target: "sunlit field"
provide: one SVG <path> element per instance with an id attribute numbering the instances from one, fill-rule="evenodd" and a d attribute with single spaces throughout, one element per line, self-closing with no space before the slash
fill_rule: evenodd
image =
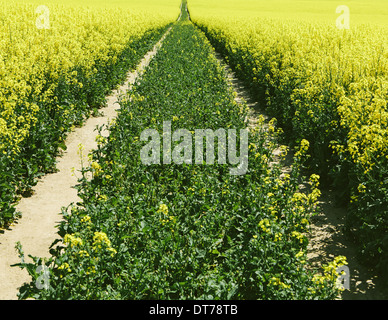
<path id="1" fill-rule="evenodd" d="M 267 112 L 276 118 L 281 127 L 286 130 L 290 142 L 305 139 L 311 142 L 309 168 L 320 174 L 326 187 L 337 187 L 339 203 L 349 207 L 347 230 L 360 242 L 364 259 L 384 270 L 387 265 L 388 173 L 388 133 L 387 128 L 388 116 L 387 105 L 388 83 L 388 3 L 384 1 L 348 1 L 344 3 L 332 1 L 200 1 L 192 0 L 189 7 L 192 20 L 208 37 L 213 45 L 226 59 L 261 101 Z"/>
<path id="2" fill-rule="evenodd" d="M 26 268 L 32 280 L 19 288 L 19 299 L 38 299 L 251 300 L 288 300 L 339 299 L 344 289 L 337 279 L 350 279 L 347 256 L 331 252 L 316 263 L 311 261 L 310 252 L 320 239 L 311 237 L 315 215 L 322 215 L 321 196 L 329 194 L 346 218 L 335 234 L 353 241 L 360 261 L 378 272 L 387 271 L 388 261 L 388 2 L 384 1 L 243 0 L 174 0 L 84 1 L 34 0 L 0 1 L 0 246 L 10 233 L 19 239 L 16 248 L 21 268 Z M 54 230 L 49 221 L 41 231 L 33 216 L 42 212 L 51 218 L 60 213 L 62 220 L 55 225 L 56 238 L 47 258 L 33 257 L 31 263 L 24 261 L 23 243 L 33 244 Z M 67 170 L 77 182 L 66 206 L 50 195 L 55 188 L 58 199 L 70 185 L 67 174 L 58 175 L 58 158 L 75 154 L 79 157 L 67 157 Z M 83 137 L 92 137 L 88 120 L 99 117 L 102 124 L 95 127 L 88 154 L 83 154 L 84 145 L 73 143 Z M 15 275 L 5 266 L 12 259 L 10 251 L 0 250 L 0 259 L 4 259 L 2 279 L 16 284 Z M 23 209 L 34 228 L 17 229 L 18 224 L 23 226 Z M 47 175 L 59 179 L 48 185 L 42 177 Z M 243 97 L 248 97 L 258 108 L 252 111 Z M 114 117 L 102 122 L 107 108 Z M 17 204 L 23 200 L 27 202 L 19 213 Z M 49 253 L 45 245 L 39 245 L 40 253 Z M 67 152 L 69 136 L 74 153 Z M 50 206 L 57 201 L 61 207 Z"/>

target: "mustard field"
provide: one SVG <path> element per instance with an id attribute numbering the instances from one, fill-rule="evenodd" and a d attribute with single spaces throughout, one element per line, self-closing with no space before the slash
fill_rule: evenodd
<path id="1" fill-rule="evenodd" d="M 266 111 L 276 118 L 281 127 L 286 131 L 290 142 L 297 142 L 306 138 L 311 144 L 308 167 L 320 175 L 326 187 L 335 187 L 338 193 L 339 203 L 348 207 L 347 232 L 360 242 L 363 259 L 385 271 L 388 260 L 388 174 L 388 117 L 387 104 L 388 82 L 388 5 L 383 1 L 353 1 L 348 4 L 347 10 L 348 16 L 342 20 L 345 11 L 341 9 L 337 12 L 338 5 L 332 1 L 221 1 L 195 1 L 190 1 L 190 14 L 193 21 L 208 37 L 213 46 L 221 53 L 261 101 Z M 341 28 L 346 19 L 348 23 L 347 28 Z"/>
<path id="2" fill-rule="evenodd" d="M 57 1 L 0 1 L 0 227 L 6 229 L 23 216 L 14 208 L 21 198 L 32 196 L 39 177 L 56 171 L 56 157 L 66 150 L 66 137 L 89 118 L 97 115 L 110 92 L 119 86 L 160 39 L 164 40 L 145 72 L 118 101 L 118 117 L 108 125 L 109 137 L 103 137 L 96 131 L 98 148 L 89 155 L 76 186 L 81 202 L 68 204 L 62 211 L 63 220 L 58 225 L 58 240 L 54 242 L 48 258 L 32 257 L 33 263 L 25 263 L 22 243 L 16 246 L 22 261 L 19 266 L 28 270 L 32 280 L 20 288 L 19 299 L 198 299 L 283 300 L 338 299 L 343 291 L 337 281 L 348 258 L 336 255 L 331 262 L 316 268 L 311 265 L 307 257 L 312 218 L 319 210 L 319 202 L 323 189 L 336 193 L 337 204 L 348 211 L 343 233 L 357 244 L 360 261 L 382 273 L 388 268 L 388 7 L 385 1 L 354 0 L 344 4 L 333 1 L 252 0 L 130 1 L 118 0 L 108 2 L 97 0 L 61 2 Z M 248 125 L 249 109 L 244 101 L 238 102 L 223 67 L 214 55 L 217 51 L 260 105 L 260 113 L 254 128 Z M 290 170 L 285 174 L 283 163 L 286 157 L 291 158 Z"/>

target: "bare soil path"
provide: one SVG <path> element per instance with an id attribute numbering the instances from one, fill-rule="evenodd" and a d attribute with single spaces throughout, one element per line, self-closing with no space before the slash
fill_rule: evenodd
<path id="1" fill-rule="evenodd" d="M 327 263 L 333 260 L 334 256 L 342 255 L 347 258 L 350 276 L 350 290 L 346 290 L 342 293 L 341 300 L 388 300 L 388 288 L 384 285 L 379 276 L 374 270 L 369 269 L 358 260 L 356 244 L 349 239 L 344 233 L 346 213 L 346 209 L 335 204 L 335 193 L 330 190 L 322 190 L 322 195 L 320 201 L 320 213 L 312 218 L 309 252 L 308 257 L 313 266 L 319 266 Z"/>
<path id="2" fill-rule="evenodd" d="M 83 163 L 87 164 L 87 155 L 98 146 L 94 138 L 98 135 L 95 130 L 96 126 L 108 125 L 110 121 L 116 117 L 117 102 L 121 94 L 129 90 L 131 86 L 143 73 L 151 60 L 156 54 L 166 36 L 171 31 L 170 27 L 152 50 L 146 54 L 134 72 L 128 73 L 127 81 L 108 97 L 106 107 L 100 109 L 102 115 L 88 119 L 83 127 L 77 128 L 69 134 L 66 143 L 67 148 L 63 155 L 57 159 L 57 172 L 43 177 L 37 184 L 31 197 L 21 199 L 16 208 L 23 216 L 19 219 L 0 235 L 0 300 L 6 300 L 17 299 L 18 288 L 31 280 L 26 270 L 10 265 L 21 262 L 15 249 L 15 243 L 20 242 L 26 255 L 42 257 L 49 257 L 49 247 L 58 236 L 56 227 L 61 220 L 61 208 L 80 201 L 74 186 L 78 183 L 76 174 L 82 168 L 79 149 L 80 143 L 83 147 Z M 106 130 L 101 133 L 106 136 L 110 133 Z"/>

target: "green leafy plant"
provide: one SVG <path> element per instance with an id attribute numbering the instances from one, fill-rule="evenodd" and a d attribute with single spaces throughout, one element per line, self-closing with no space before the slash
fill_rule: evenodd
<path id="1" fill-rule="evenodd" d="M 52 249 L 50 259 L 44 263 L 50 271 L 50 289 L 38 290 L 33 281 L 21 289 L 20 298 L 33 297 L 37 299 L 331 299 L 339 294 L 332 273 L 319 275 L 308 268 L 306 257 L 308 224 L 317 204 L 319 176 L 311 176 L 311 191 L 302 194 L 298 190 L 300 171 L 309 143 L 304 139 L 296 155 L 292 172 L 282 177 L 280 165 L 271 164 L 274 141 L 279 134 L 272 121 L 267 131 L 262 124 L 249 133 L 249 169 L 245 175 L 233 176 L 229 174 L 229 165 L 216 163 L 212 165 L 176 164 L 146 165 L 141 162 L 140 151 L 145 143 L 139 139 L 142 131 L 151 128 L 163 133 L 163 121 L 171 121 L 173 129 L 185 128 L 190 131 L 200 128 L 218 129 L 225 128 L 244 129 L 247 107 L 234 101 L 234 95 L 227 82 L 224 71 L 214 57 L 214 52 L 204 34 L 186 20 L 176 23 L 143 76 L 120 102 L 121 107 L 118 118 L 109 128 L 110 134 L 106 141 L 102 139 L 89 164 L 84 168 L 77 188 L 82 201 L 78 206 L 73 205 L 63 211 L 64 220 L 59 227 L 61 239 Z"/>

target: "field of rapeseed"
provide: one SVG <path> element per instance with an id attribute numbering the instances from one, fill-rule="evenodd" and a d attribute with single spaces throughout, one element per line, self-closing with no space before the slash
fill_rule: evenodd
<path id="1" fill-rule="evenodd" d="M 208 1 L 194 0 L 189 2 L 190 15 L 193 21 L 207 36 L 214 47 L 222 54 L 237 73 L 260 99 L 268 114 L 275 117 L 291 142 L 298 144 L 303 138 L 310 142 L 308 166 L 321 176 L 324 186 L 334 186 L 338 193 L 339 203 L 348 207 L 347 228 L 348 234 L 359 243 L 363 260 L 385 272 L 388 267 L 388 113 L 387 107 L 388 95 L 388 7 L 385 1 L 353 1 L 349 6 L 350 27 L 343 29 L 338 28 L 337 20 L 340 16 L 336 11 L 337 5 L 330 1 L 246 1 L 239 3 L 233 0 L 219 1 Z"/>
<path id="2" fill-rule="evenodd" d="M 193 165 L 187 155 L 196 153 L 192 146 L 182 145 L 182 138 L 189 136 L 198 129 L 216 130 L 220 128 L 235 129 L 239 138 L 246 130 L 246 106 L 236 103 L 222 68 L 214 57 L 214 51 L 203 33 L 191 24 L 184 15 L 182 21 L 176 23 L 144 75 L 121 100 L 118 118 L 111 124 L 109 137 L 101 142 L 89 160 L 89 166 L 84 168 L 78 187 L 82 202 L 65 210 L 59 233 L 61 238 L 48 259 L 34 258 L 34 264 L 27 265 L 33 281 L 20 289 L 20 298 L 54 299 L 331 299 L 339 295 L 335 284 L 336 268 L 346 262 L 343 257 L 338 257 L 322 270 L 311 270 L 306 262 L 307 232 L 310 218 L 316 209 L 318 193 L 318 175 L 311 175 L 309 193 L 297 192 L 302 160 L 310 145 L 303 139 L 295 157 L 292 172 L 282 176 L 280 165 L 271 165 L 277 132 L 272 125 L 267 132 L 263 126 L 249 132 L 248 167 L 244 175 L 230 175 L 230 164 Z M 147 128 L 162 139 L 169 139 L 175 156 L 181 159 L 181 163 L 172 163 L 164 158 L 165 140 L 159 144 L 164 149 L 163 154 L 154 155 L 154 164 L 145 165 L 141 158 L 142 150 L 147 144 L 142 134 Z M 43 263 L 51 280 L 45 289 L 39 290 L 36 285 L 39 275 L 34 270 Z M 183 128 L 182 135 L 168 138 L 168 134 L 162 135 L 167 122 L 174 131 Z"/>
<path id="3" fill-rule="evenodd" d="M 39 175 L 55 170 L 55 158 L 60 150 L 65 148 L 63 141 L 72 127 L 82 124 L 83 120 L 104 104 L 107 93 L 125 79 L 128 69 L 133 68 L 148 50 L 150 50 L 170 23 L 176 20 L 179 14 L 179 3 L 157 7 L 151 10 L 151 0 L 146 11 L 138 5 L 135 9 L 102 8 L 90 2 L 91 7 L 58 4 L 58 1 L 45 1 L 46 6 L 39 6 L 40 2 L 28 1 L 1 1 L 0 6 L 0 209 L 0 228 L 8 225 L 16 216 L 14 205 L 20 196 L 29 194 Z"/>

